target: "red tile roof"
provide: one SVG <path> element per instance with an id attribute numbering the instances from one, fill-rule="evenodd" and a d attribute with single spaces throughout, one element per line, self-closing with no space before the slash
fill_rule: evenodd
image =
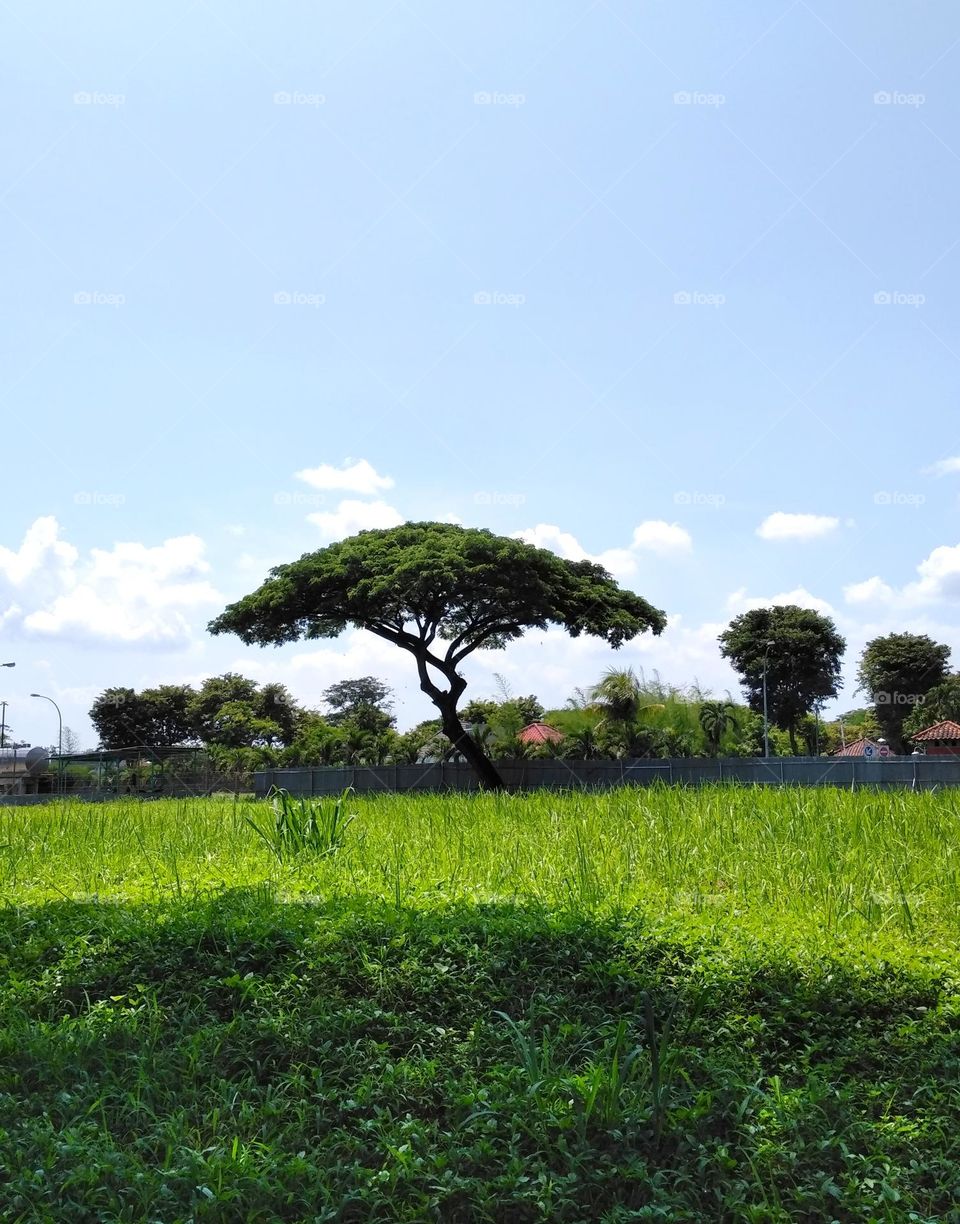
<path id="1" fill-rule="evenodd" d="M 519 732 L 518 738 L 524 743 L 556 743 L 564 738 L 563 733 L 543 722 L 533 722 Z"/>
<path id="2" fill-rule="evenodd" d="M 937 741 L 960 741 L 960 724 L 952 720 L 944 720 L 930 727 L 926 728 L 912 737 L 912 742 Z"/>
<path id="3" fill-rule="evenodd" d="M 865 748 L 869 745 L 873 747 L 876 751 L 879 751 L 879 744 L 874 740 L 865 737 L 861 737 L 834 752 L 833 756 L 854 757 L 863 757 Z"/>

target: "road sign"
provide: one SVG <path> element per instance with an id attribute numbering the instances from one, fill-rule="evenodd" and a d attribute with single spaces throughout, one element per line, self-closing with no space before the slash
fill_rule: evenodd
<path id="1" fill-rule="evenodd" d="M 888 745 L 884 744 L 879 747 L 879 756 L 882 758 L 886 758 L 891 755 L 891 751 Z"/>
<path id="2" fill-rule="evenodd" d="M 871 760 L 875 757 L 877 750 L 874 745 L 870 744 L 864 745 L 863 754 L 865 759 Z"/>

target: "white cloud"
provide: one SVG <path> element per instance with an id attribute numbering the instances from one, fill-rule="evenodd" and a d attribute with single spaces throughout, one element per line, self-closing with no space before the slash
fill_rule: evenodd
<path id="1" fill-rule="evenodd" d="M 60 539 L 58 522 L 51 517 L 39 519 L 29 528 L 19 551 L 0 550 L 0 575 L 17 593 L 17 599 L 1 616 L 10 629 L 30 637 L 54 637 L 111 643 L 184 646 L 193 635 L 187 615 L 203 607 L 224 602 L 221 596 L 204 576 L 209 570 L 203 540 L 193 535 L 169 539 L 154 547 L 137 542 L 118 542 L 110 549 L 93 548 L 83 560 L 75 547 Z"/>
<path id="2" fill-rule="evenodd" d="M 879 603 L 903 609 L 914 608 L 943 601 L 954 601 L 960 599 L 960 544 L 951 546 L 947 545 L 936 547 L 917 567 L 919 578 L 896 589 L 877 576 L 844 587 L 844 595 L 847 602 L 852 604 Z"/>
<path id="3" fill-rule="evenodd" d="M 59 539 L 59 528 L 55 516 L 46 516 L 37 519 L 27 530 L 20 548 L 16 552 L 0 546 L 0 575 L 16 588 L 44 572 L 69 573 L 78 556 L 76 548 Z"/>
<path id="4" fill-rule="evenodd" d="M 379 475 L 367 460 L 360 460 L 351 465 L 346 464 L 339 469 L 327 464 L 322 464 L 315 468 L 303 469 L 295 473 L 296 478 L 320 490 L 351 492 L 363 495 L 373 495 L 394 486 L 394 481 L 391 477 Z"/>
<path id="5" fill-rule="evenodd" d="M 564 559 L 575 561 L 588 560 L 601 565 L 617 578 L 622 579 L 632 576 L 636 571 L 636 559 L 627 549 L 610 549 L 598 554 L 589 554 L 572 534 L 561 530 L 558 526 L 549 524 L 537 524 L 536 526 L 514 534 L 514 537 L 534 546 L 552 551 Z"/>
<path id="6" fill-rule="evenodd" d="M 923 474 L 933 475 L 939 477 L 952 474 L 960 473 L 960 456 L 950 457 L 938 461 L 929 467 L 923 470 Z"/>
<path id="7" fill-rule="evenodd" d="M 307 520 L 319 527 L 321 535 L 331 542 L 345 538 L 363 530 L 394 527 L 404 523 L 404 517 L 392 506 L 383 501 L 363 502 L 353 499 L 341 500 L 335 512 L 319 512 L 308 515 Z"/>
<path id="8" fill-rule="evenodd" d="M 654 552 L 661 556 L 688 553 L 693 545 L 690 535 L 681 527 L 661 521 L 647 521 L 635 528 L 630 548 L 611 548 L 596 554 L 590 554 L 573 534 L 563 531 L 556 525 L 542 523 L 514 534 L 514 538 L 521 539 L 534 546 L 548 549 L 567 560 L 588 560 L 601 565 L 620 581 L 637 573 L 637 552 L 645 550 Z"/>
<path id="9" fill-rule="evenodd" d="M 835 615 L 834 609 L 829 602 L 814 595 L 802 586 L 789 591 L 766 597 L 749 597 L 745 588 L 741 588 L 729 595 L 726 601 L 726 606 L 731 615 L 737 615 L 743 612 L 764 607 L 792 605 L 811 609 L 831 617 Z"/>
<path id="10" fill-rule="evenodd" d="M 775 512 L 768 516 L 755 531 L 761 539 L 772 540 L 782 540 L 791 539 L 806 540 L 821 537 L 836 529 L 839 524 L 839 519 L 835 517 L 811 514 L 794 514 L 782 512 Z"/>
<path id="11" fill-rule="evenodd" d="M 692 539 L 689 533 L 676 523 L 669 524 L 661 520 L 649 520 L 636 527 L 633 534 L 632 548 L 639 550 L 648 550 L 661 555 L 673 555 L 681 553 L 689 553 L 692 549 Z"/>
<path id="12" fill-rule="evenodd" d="M 878 576 L 859 582 L 844 587 L 844 598 L 848 604 L 887 603 L 892 601 L 895 593 L 891 587 Z"/>
<path id="13" fill-rule="evenodd" d="M 927 558 L 920 563 L 917 568 L 921 580 L 907 585 L 905 592 L 908 598 L 922 602 L 929 602 L 960 597 L 960 544 L 952 546 L 941 546 L 934 549 Z"/>

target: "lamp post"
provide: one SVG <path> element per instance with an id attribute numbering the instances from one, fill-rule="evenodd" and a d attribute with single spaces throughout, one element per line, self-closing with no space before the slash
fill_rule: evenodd
<path id="1" fill-rule="evenodd" d="M 0 713 L 0 750 L 5 746 L 5 713 L 8 703 L 4 701 L 0 703 L 2 710 Z M 16 666 L 16 662 L 0 663 L 0 667 L 7 668 L 12 668 Z"/>
<path id="2" fill-rule="evenodd" d="M 768 652 L 776 644 L 772 641 L 765 642 L 765 648 L 763 656 L 763 675 L 762 679 L 763 689 L 763 727 L 764 749 L 764 758 L 769 758 L 768 717 L 767 680 Z"/>
<path id="3" fill-rule="evenodd" d="M 48 696 L 37 693 L 31 693 L 30 697 L 47 700 L 53 705 L 57 712 L 58 716 L 58 789 L 61 795 L 63 791 L 62 760 L 62 717 L 60 709 L 56 702 Z"/>

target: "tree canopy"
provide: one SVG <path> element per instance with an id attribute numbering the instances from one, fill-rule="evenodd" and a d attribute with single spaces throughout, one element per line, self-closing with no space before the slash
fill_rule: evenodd
<path id="1" fill-rule="evenodd" d="M 921 701 L 913 705 L 904 721 L 902 730 L 906 741 L 912 736 L 927 727 L 944 720 L 960 721 L 960 675 L 949 675 L 924 695 Z"/>
<path id="2" fill-rule="evenodd" d="M 129 687 L 113 687 L 98 695 L 89 713 L 102 749 L 203 744 L 235 748 L 263 744 L 289 744 L 293 740 L 303 712 L 282 684 L 263 685 L 232 672 L 205 679 L 197 691 L 188 685 L 164 685 L 138 692 Z"/>
<path id="3" fill-rule="evenodd" d="M 892 633 L 872 640 L 865 646 L 858 668 L 858 687 L 869 695 L 878 724 L 895 752 L 905 752 L 904 723 L 915 708 L 923 704 L 925 696 L 947 678 L 950 647 L 936 642 L 928 636 L 909 633 Z"/>
<path id="4" fill-rule="evenodd" d="M 529 630 L 560 626 L 572 636 L 595 635 L 616 648 L 643 631 L 662 632 L 666 616 L 640 596 L 620 588 L 604 568 L 592 562 L 564 560 L 549 551 L 489 531 L 436 522 L 422 522 L 364 532 L 277 567 L 257 590 L 227 607 L 209 626 L 211 633 L 234 633 L 248 644 L 277 645 L 297 640 L 338 637 L 349 625 L 363 628 L 414 655 L 422 689 L 439 709 L 444 733 L 463 753 L 486 785 L 502 785 L 497 771 L 479 745 L 464 730 L 456 708 L 467 684 L 457 668 L 474 650 L 500 648 Z"/>
<path id="5" fill-rule="evenodd" d="M 789 734 L 792 753 L 797 754 L 797 731 L 804 716 L 820 701 L 836 696 L 839 684 L 840 662 L 846 645 L 831 619 L 813 610 L 792 604 L 751 610 L 735 618 L 720 636 L 721 652 L 741 677 L 741 684 L 751 709 L 760 713 L 763 708 L 763 679 L 765 658 L 769 721 Z"/>
<path id="6" fill-rule="evenodd" d="M 354 726 L 365 732 L 380 735 L 394 725 L 395 720 L 391 712 L 393 703 L 392 690 L 387 684 L 372 675 L 341 681 L 328 687 L 322 695 L 322 700 L 333 712 L 326 714 L 326 720 L 331 726 L 340 727 Z"/>

